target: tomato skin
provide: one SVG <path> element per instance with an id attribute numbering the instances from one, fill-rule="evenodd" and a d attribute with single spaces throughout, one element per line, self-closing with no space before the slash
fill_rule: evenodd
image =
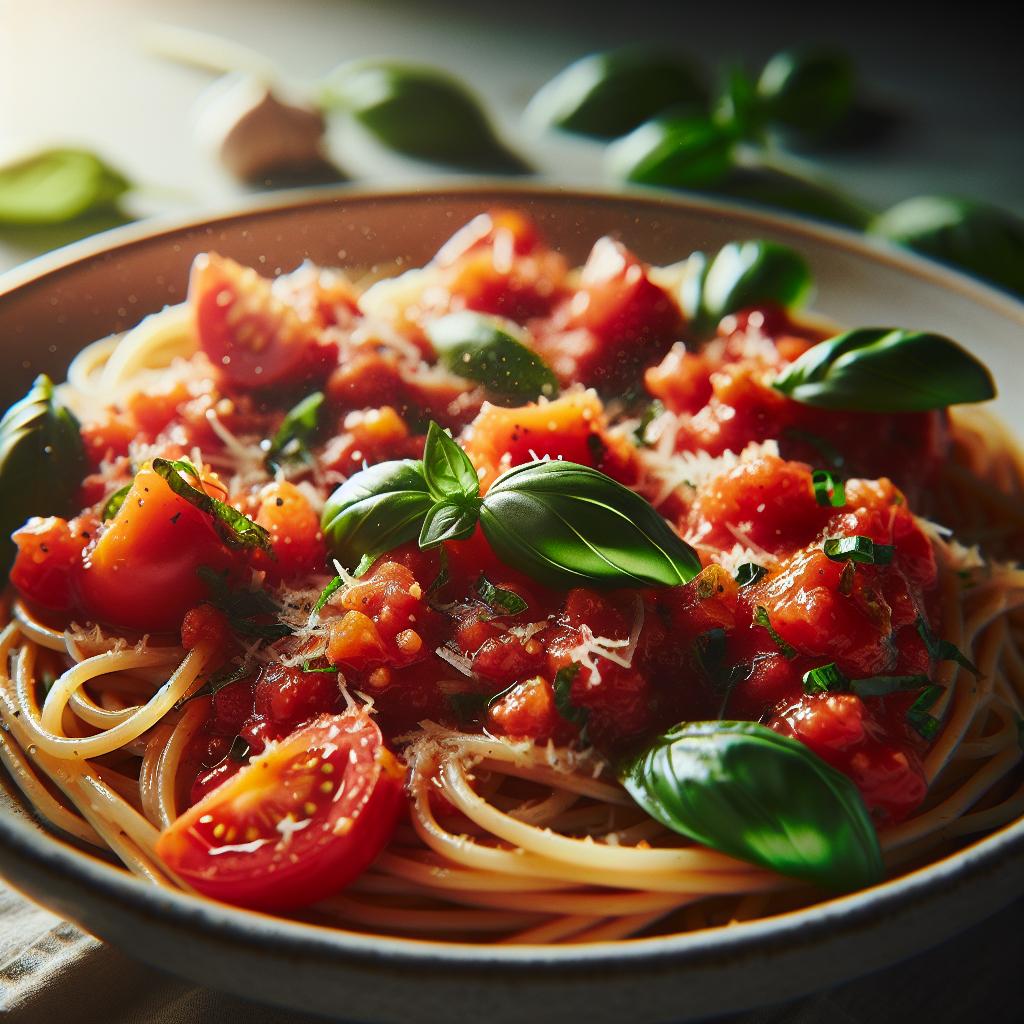
<path id="1" fill-rule="evenodd" d="M 313 325 L 303 322 L 296 310 L 274 294 L 270 281 L 261 277 L 253 270 L 215 253 L 197 256 L 191 269 L 188 298 L 195 314 L 197 332 L 201 348 L 227 383 L 242 389 L 262 388 L 283 383 L 297 383 L 304 378 L 324 374 L 337 357 L 337 345 L 318 343 Z"/>
<path id="2" fill-rule="evenodd" d="M 232 565 L 232 557 L 218 535 L 209 516 L 172 491 L 167 482 L 148 465 L 138 471 L 130 491 L 115 518 L 109 522 L 93 547 L 86 549 L 81 569 L 74 577 L 77 603 L 93 620 L 142 631 L 178 631 L 187 612 L 208 599 L 207 588 L 196 572 L 203 564 L 219 571 Z M 222 497 L 214 480 L 206 479 L 206 486 Z"/>
<path id="3" fill-rule="evenodd" d="M 390 839 L 404 804 L 403 787 L 404 771 L 384 744 L 378 726 L 361 710 L 353 710 L 341 715 L 324 715 L 257 757 L 206 795 L 162 833 L 155 849 L 166 865 L 204 895 L 230 903 L 263 910 L 288 910 L 314 903 L 345 887 L 367 868 Z"/>

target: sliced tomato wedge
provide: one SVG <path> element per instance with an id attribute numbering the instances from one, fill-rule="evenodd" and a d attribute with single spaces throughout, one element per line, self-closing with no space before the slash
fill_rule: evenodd
<path id="1" fill-rule="evenodd" d="M 215 253 L 198 255 L 193 264 L 189 284 L 189 301 L 194 311 L 200 346 L 227 382 L 241 388 L 261 388 L 302 377 L 314 360 L 318 346 L 314 333 L 293 308 L 274 294 L 271 283 L 253 270 Z"/>
<path id="2" fill-rule="evenodd" d="M 159 838 L 156 850 L 167 866 L 203 894 L 225 902 L 258 909 L 283 910 L 309 905 L 343 888 L 365 870 L 389 841 L 403 805 L 404 770 L 384 744 L 379 727 L 360 709 L 341 714 L 324 715 L 269 748 L 178 818 Z"/>

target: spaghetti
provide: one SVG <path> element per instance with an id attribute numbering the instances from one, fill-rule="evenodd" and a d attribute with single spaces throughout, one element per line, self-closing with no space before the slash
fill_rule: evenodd
<path id="1" fill-rule="evenodd" d="M 726 499 L 721 483 L 783 465 L 786 424 L 774 435 L 732 437 L 722 422 L 707 429 L 713 395 L 694 407 L 670 402 L 691 367 L 676 350 L 657 352 L 658 331 L 678 332 L 679 311 L 664 306 L 666 271 L 650 275 L 643 336 L 661 361 L 645 378 L 666 401 L 646 422 L 580 388 L 530 406 L 554 425 L 542 430 L 518 407 L 515 443 L 496 440 L 505 410 L 484 404 L 481 389 L 432 362 L 414 325 L 490 273 L 504 285 L 500 310 L 530 328 L 563 381 L 585 379 L 610 344 L 593 321 L 567 322 L 573 299 L 593 283 L 558 270 L 556 256 L 496 232 L 482 249 L 478 237 L 423 270 L 364 289 L 305 268 L 228 317 L 233 331 L 260 330 L 251 314 L 276 317 L 277 335 L 319 327 L 306 360 L 334 359 L 327 399 L 351 410 L 326 442 L 294 434 L 268 463 L 268 438 L 281 423 L 217 377 L 216 352 L 194 319 L 201 298 L 149 318 L 122 337 L 100 341 L 75 357 L 60 395 L 94 434 L 93 502 L 101 504 L 155 458 L 190 459 L 203 493 L 230 494 L 233 506 L 265 524 L 279 559 L 253 562 L 252 572 L 274 600 L 253 610 L 229 610 L 230 634 L 203 627 L 183 638 L 128 613 L 119 628 L 86 624 L 87 599 L 58 615 L 18 580 L 4 598 L 0 636 L 0 760 L 37 815 L 55 831 L 118 858 L 128 870 L 158 885 L 191 888 L 162 852 L 161 839 L 193 801 L 232 783 L 247 761 L 314 716 L 320 696 L 379 721 L 405 761 L 408 810 L 378 857 L 348 887 L 300 911 L 312 923 L 409 936 L 511 943 L 595 942 L 730 924 L 822 899 L 815 886 L 695 843 L 645 814 L 614 776 L 614 753 L 658 722 L 644 717 L 634 734 L 615 732 L 639 712 L 631 704 L 602 709 L 599 698 L 635 681 L 639 662 L 653 664 L 654 605 L 638 591 L 567 626 L 564 609 L 543 615 L 545 596 L 522 598 L 514 572 L 497 590 L 531 607 L 524 613 L 443 596 L 451 580 L 431 585 L 414 557 L 356 578 L 342 565 L 325 602 L 326 562 L 264 507 L 318 516 L 331 489 L 363 464 L 415 455 L 415 436 L 392 408 L 371 395 L 370 378 L 459 429 L 485 486 L 506 466 L 531 459 L 600 450 L 601 467 L 643 494 L 692 541 L 702 557 L 704 582 L 753 562 L 778 581 L 804 545 L 766 542 L 755 521 L 715 520 L 705 508 Z M 932 861 L 1024 814 L 1019 726 L 1024 710 L 1024 569 L 1009 559 L 1019 555 L 1024 468 L 1010 435 L 984 413 L 959 411 L 950 418 L 951 457 L 938 461 L 916 504 L 954 531 L 913 519 L 937 566 L 935 584 L 922 590 L 943 640 L 976 664 L 940 657 L 928 675 L 938 692 L 927 713 L 938 728 L 927 742 L 902 742 L 886 755 L 918 767 L 924 798 L 901 810 L 858 784 L 875 813 L 886 870 L 895 874 Z M 743 359 L 759 367 L 801 347 L 797 326 L 772 327 L 762 320 L 728 324 L 696 359 L 719 360 L 708 370 L 739 380 Z M 245 726 L 246 752 L 209 765 L 232 688 L 251 702 L 266 698 L 281 728 L 274 735 Z M 550 701 L 559 697 L 542 659 L 557 649 L 588 681 L 566 692 L 587 698 L 593 743 Z M 724 698 L 743 711 L 768 669 L 793 672 L 770 646 L 752 653 L 749 674 Z M 398 613 L 372 589 L 381 574 L 421 618 L 386 636 L 380 622 Z M 487 676 L 480 653 L 502 647 L 527 660 L 503 677 Z M 774 726 L 785 732 L 790 699 L 763 700 Z M 427 618 L 457 622 L 434 653 Z M 560 287 L 571 296 L 544 327 L 537 319 Z M 151 426 L 118 437 L 112 409 Z M 481 549 L 450 544 L 452 576 Z M 363 662 L 352 653 L 357 640 L 392 652 Z M 557 361 L 571 340 L 582 354 L 569 371 Z M 214 292 L 224 307 L 249 278 Z M 309 826 L 313 814 L 291 822 L 285 841 Z M 242 834 L 225 852 L 265 843 Z M 531 700 L 547 694 L 543 723 Z M 899 430 L 933 431 L 923 418 Z M 723 618 L 720 632 L 734 645 L 733 626 Z"/>

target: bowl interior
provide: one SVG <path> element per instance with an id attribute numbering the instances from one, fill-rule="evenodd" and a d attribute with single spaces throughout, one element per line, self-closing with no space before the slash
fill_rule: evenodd
<path id="1" fill-rule="evenodd" d="M 486 209 L 510 205 L 525 211 L 572 263 L 581 263 L 597 237 L 612 232 L 649 262 L 665 264 L 736 239 L 767 238 L 791 245 L 807 257 L 818 285 L 812 308 L 840 324 L 909 326 L 950 335 L 985 359 L 1005 391 L 995 406 L 1018 434 L 1024 434 L 1024 408 L 1008 387 L 1017 378 L 1024 307 L 1003 295 L 929 263 L 871 245 L 852 235 L 789 219 L 702 201 L 501 187 L 436 193 L 362 194 L 344 191 L 298 194 L 208 222 L 166 229 L 130 228 L 37 261 L 0 278 L 1 400 L 8 405 L 41 370 L 61 379 L 71 356 L 84 345 L 184 298 L 190 262 L 197 253 L 213 249 L 271 275 L 292 269 L 304 259 L 332 266 L 421 266 L 456 228 Z M 330 933 L 181 897 L 164 897 L 40 830 L 0 771 L 0 862 L 12 880 L 38 899 L 144 958 L 204 981 L 214 980 L 207 956 L 235 964 L 234 987 L 291 1005 L 323 1010 L 342 979 L 380 975 L 382 957 L 406 972 L 394 991 L 352 1008 L 367 1019 L 393 1019 L 380 1000 L 409 998 L 408 984 L 430 985 L 420 968 L 430 965 L 435 973 L 521 968 L 596 969 L 598 962 L 609 968 L 608 979 L 649 975 L 653 990 L 664 991 L 667 1009 L 679 979 L 652 980 L 668 971 L 687 970 L 693 1010 L 722 1012 L 766 998 L 783 998 L 895 959 L 968 925 L 1024 888 L 1007 883 L 1005 861 L 1024 850 L 1024 827 L 1018 824 L 945 863 L 871 891 L 781 918 L 730 929 L 728 936 L 659 938 L 598 950 L 522 951 L 456 947 Z M 263 966 L 294 960 L 303 949 L 308 957 L 309 998 L 290 995 L 288 978 L 276 984 Z M 614 1019 L 599 995 L 586 1001 L 596 1020 Z M 802 968 L 811 954 L 822 966 L 810 985 Z M 721 985 L 739 972 L 747 981 L 740 992 Z M 488 991 L 485 971 L 465 991 Z M 641 1019 L 663 1019 L 667 1012 L 645 1012 Z"/>

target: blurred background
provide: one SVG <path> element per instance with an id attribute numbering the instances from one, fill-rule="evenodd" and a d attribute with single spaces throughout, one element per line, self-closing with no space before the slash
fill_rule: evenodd
<path id="1" fill-rule="evenodd" d="M 124 219 L 217 209 L 273 187 L 337 178 L 365 186 L 419 186 L 481 171 L 616 188 L 637 182 L 732 195 L 886 234 L 998 278 L 1000 265 L 1023 249 L 1024 88 L 1015 38 L 983 3 L 954 18 L 894 4 L 811 9 L 806 5 L 635 2 L 615 5 L 526 0 L 502 5 L 446 0 L 246 0 L 32 0 L 0 0 L 0 269 Z M 586 53 L 641 47 L 630 70 L 613 61 L 562 76 L 531 104 L 539 89 Z M 925 207 L 879 222 L 880 212 L 920 195 L 960 197 L 999 208 Z M 633 125 L 615 118 L 616 104 L 657 119 L 621 142 Z M 433 68 L 457 81 L 432 91 Z M 998 283 L 1022 291 L 1019 271 Z M 417 132 L 442 140 L 432 153 Z"/>

